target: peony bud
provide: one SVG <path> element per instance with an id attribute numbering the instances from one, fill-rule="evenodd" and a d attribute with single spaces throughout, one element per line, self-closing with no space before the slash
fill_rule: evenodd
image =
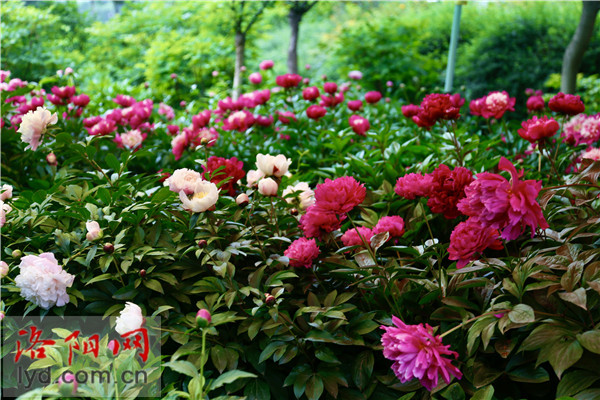
<path id="1" fill-rule="evenodd" d="M 145 269 L 141 269 L 139 272 L 139 276 L 142 278 L 144 278 L 145 277 L 147 273 Z"/>
<path id="2" fill-rule="evenodd" d="M 87 231 L 86 238 L 89 241 L 93 241 L 101 238 L 103 235 L 102 229 L 100 227 L 99 223 L 96 221 L 88 221 L 90 222 L 86 222 L 86 227 Z"/>
<path id="3" fill-rule="evenodd" d="M 52 152 L 46 156 L 46 160 L 49 166 L 57 166 L 57 159 L 56 155 Z"/>
<path id="4" fill-rule="evenodd" d="M 114 245 L 111 243 L 105 243 L 103 247 L 103 249 L 105 252 L 110 254 L 114 252 Z"/>
<path id="5" fill-rule="evenodd" d="M 118 341 L 113 339 L 113 340 L 110 341 L 107 346 L 108 350 L 112 353 L 113 356 L 116 356 L 119 350 L 120 346 L 119 342 Z"/>
<path id="6" fill-rule="evenodd" d="M 219 71 L 215 71 L 217 70 L 213 71 L 212 70 L 212 75 L 213 77 L 217 77 L 219 75 Z"/>
<path id="7" fill-rule="evenodd" d="M 58 381 L 59 390 L 62 395 L 69 397 L 73 395 L 77 392 L 77 388 L 78 384 L 76 380 L 75 381 L 75 376 L 71 373 L 63 373 L 60 377 Z"/>
<path id="8" fill-rule="evenodd" d="M 277 194 L 278 188 L 278 184 L 271 178 L 264 178 L 259 181 L 258 185 L 258 189 L 259 193 L 265 196 L 276 196 Z"/>
<path id="9" fill-rule="evenodd" d="M 74 72 L 72 68 L 71 67 L 67 67 L 64 72 L 65 75 L 68 75 L 73 73 Z"/>
<path id="10" fill-rule="evenodd" d="M 12 257 L 15 258 L 20 258 L 22 256 L 22 252 L 21 251 L 17 249 L 12 252 Z"/>
<path id="11" fill-rule="evenodd" d="M 3 261 L 0 261 L 0 278 L 3 278 L 8 274 L 9 268 L 7 263 Z"/>
<path id="12" fill-rule="evenodd" d="M 4 319 L 5 315 L 4 311 L 0 311 L 0 321 L 2 321 Z"/>
<path id="13" fill-rule="evenodd" d="M 290 208 L 290 214 L 293 216 L 297 216 L 298 214 L 298 210 L 296 208 L 292 208 L 291 210 Z"/>
<path id="14" fill-rule="evenodd" d="M 255 72 L 249 75 L 249 81 L 254 84 L 260 84 L 262 81 L 262 76 L 259 72 Z"/>
<path id="15" fill-rule="evenodd" d="M 208 326 L 211 322 L 211 315 L 209 311 L 205 309 L 201 309 L 197 312 L 196 317 L 196 323 L 197 327 L 202 328 L 204 328 Z"/>
<path id="16" fill-rule="evenodd" d="M 207 241 L 203 239 L 197 242 L 198 247 L 202 249 L 206 247 L 207 245 Z"/>
<path id="17" fill-rule="evenodd" d="M 247 194 L 243 193 L 236 197 L 236 204 L 241 207 L 245 207 L 249 202 L 249 198 Z"/>
<path id="18" fill-rule="evenodd" d="M 274 296 L 268 293 L 266 294 L 265 295 L 265 304 L 268 306 L 272 306 L 275 302 L 276 300 Z"/>
<path id="19" fill-rule="evenodd" d="M 306 70 L 310 70 L 311 69 L 311 65 L 310 64 L 306 64 L 305 67 Z"/>
<path id="20" fill-rule="evenodd" d="M 209 139 L 205 137 L 203 137 L 200 141 L 201 145 L 207 145 L 209 143 Z"/>
<path id="21" fill-rule="evenodd" d="M 174 80 L 177 79 L 177 74 L 173 73 L 170 75 L 170 78 Z"/>

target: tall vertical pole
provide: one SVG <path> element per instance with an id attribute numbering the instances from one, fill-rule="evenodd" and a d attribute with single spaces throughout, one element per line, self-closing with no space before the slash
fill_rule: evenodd
<path id="1" fill-rule="evenodd" d="M 454 75 L 455 68 L 457 47 L 458 43 L 460 22 L 462 6 L 466 2 L 460 1 L 455 5 L 453 22 L 452 26 L 450 42 L 446 75 L 444 91 L 447 92 L 451 92 L 452 90 Z"/>

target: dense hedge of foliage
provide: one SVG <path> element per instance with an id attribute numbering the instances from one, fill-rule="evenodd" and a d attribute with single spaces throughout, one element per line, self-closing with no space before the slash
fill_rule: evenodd
<path id="1" fill-rule="evenodd" d="M 511 118 L 514 99 L 499 91 L 463 105 L 460 96 L 430 95 L 418 107 L 387 100 L 354 84 L 315 81 L 312 90 L 297 76 L 277 77 L 278 90 L 269 90 L 274 78 L 270 70 L 262 70 L 263 82 L 239 99 L 208 97 L 208 109 L 195 102 L 173 108 L 157 99 L 127 96 L 123 93 L 90 93 L 91 103 L 78 88 L 79 71 L 41 80 L 53 90 L 2 75 L 2 184 L 1 217 L 3 246 L 2 312 L 8 315 L 123 315 L 125 302 L 133 302 L 144 316 L 162 316 L 162 398 L 267 399 L 271 398 L 412 399 L 543 399 L 566 396 L 584 400 L 598 395 L 600 338 L 599 161 L 600 118 L 594 109 L 585 109 L 589 117 L 567 117 L 582 112 L 578 99 L 542 96 L 529 106 L 535 117 L 527 124 Z M 24 258 L 52 252 L 59 266 L 73 277 L 65 305 L 41 303 L 26 280 Z M 479 183 L 489 181 L 498 190 L 479 195 L 489 210 L 475 213 Z M 416 353 L 424 357 L 426 369 L 399 361 Z M 442 339 L 458 359 L 440 356 Z M 44 121 L 32 125 L 33 112 L 46 112 Z M 62 398 L 54 384 L 43 390 L 50 396 Z M 79 385 L 91 398 L 100 396 L 90 387 Z M 544 114 L 553 118 L 538 126 L 536 120 Z M 406 348 L 399 345 L 407 338 L 417 343 Z M 176 187 L 193 181 L 191 192 Z M 480 225 L 491 214 L 495 225 Z M 469 199 L 470 204 L 457 208 L 457 202 Z M 179 180 L 183 172 L 191 181 Z"/>

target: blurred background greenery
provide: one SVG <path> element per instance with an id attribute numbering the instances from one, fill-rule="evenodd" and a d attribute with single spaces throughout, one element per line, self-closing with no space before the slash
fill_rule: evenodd
<path id="1" fill-rule="evenodd" d="M 231 12 L 228 2 L 164 1 L 127 1 L 49 2 L 2 1 L 2 69 L 12 71 L 14 77 L 35 81 L 70 66 L 76 71 L 78 85 L 82 92 L 104 97 L 119 92 L 137 93 L 150 90 L 159 100 L 191 100 L 201 98 L 209 92 L 226 92 L 232 84 L 235 53 Z M 425 91 L 439 89 L 443 84 L 454 2 L 320 2 L 304 16 L 301 24 L 298 52 L 300 74 L 314 79 L 326 75 L 330 80 L 347 79 L 348 71 L 359 70 L 365 75 L 361 83 L 365 88 L 384 89 L 387 80 L 395 83 L 390 95 L 414 102 Z M 560 73 L 563 54 L 577 26 L 581 10 L 581 2 L 514 2 L 506 3 L 470 2 L 463 7 L 455 84 L 468 97 L 480 96 L 491 90 L 504 90 L 524 101 L 526 88 L 542 89 L 546 83 L 555 91 L 558 87 L 551 74 Z M 274 74 L 285 73 L 290 31 L 287 16 L 290 4 L 278 0 L 263 13 L 249 34 L 246 47 L 245 84 L 249 73 L 257 71 L 260 60 L 271 59 L 275 61 Z M 592 41 L 585 55 L 581 71 L 583 77 L 598 74 L 600 63 L 600 30 L 596 27 Z M 592 77 L 592 86 L 600 81 Z"/>

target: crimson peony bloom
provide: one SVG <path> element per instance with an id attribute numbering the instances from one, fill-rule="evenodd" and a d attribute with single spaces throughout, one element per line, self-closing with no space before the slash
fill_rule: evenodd
<path id="1" fill-rule="evenodd" d="M 373 229 L 373 234 L 377 234 L 385 232 L 389 233 L 390 238 L 395 238 L 400 237 L 405 233 L 404 226 L 404 220 L 399 216 L 387 216 L 381 218 Z"/>
<path id="2" fill-rule="evenodd" d="M 341 222 L 345 219 L 345 215 L 336 216 L 335 212 L 318 208 L 315 204 L 307 209 L 307 211 L 300 219 L 300 226 L 305 236 L 309 238 L 315 237 L 316 238 L 321 238 L 324 234 L 332 232 L 340 228 Z"/>
<path id="3" fill-rule="evenodd" d="M 281 112 L 278 112 L 278 120 L 284 124 L 289 124 L 293 119 L 293 121 L 297 121 L 297 119 L 292 111 L 285 111 Z"/>
<path id="4" fill-rule="evenodd" d="M 268 70 L 273 68 L 274 64 L 275 63 L 271 60 L 264 60 L 259 64 L 259 68 L 262 70 Z"/>
<path id="5" fill-rule="evenodd" d="M 342 235 L 341 240 L 344 246 L 364 246 L 363 241 L 360 236 L 363 238 L 367 245 L 369 245 L 373 233 L 371 229 L 364 227 L 357 227 L 356 229 L 354 228 L 349 229 Z"/>
<path id="6" fill-rule="evenodd" d="M 317 105 L 312 105 L 307 108 L 306 113 L 308 117 L 312 119 L 317 120 L 326 115 L 327 111 L 324 107 Z"/>
<path id="7" fill-rule="evenodd" d="M 167 129 L 169 134 L 173 136 L 175 136 L 179 133 L 180 127 L 176 125 L 167 125 Z"/>
<path id="8" fill-rule="evenodd" d="M 119 94 L 112 100 L 116 103 L 123 107 L 127 107 L 131 106 L 136 103 L 136 100 L 132 97 L 128 95 Z"/>
<path id="9" fill-rule="evenodd" d="M 75 105 L 81 107 L 85 107 L 89 104 L 90 100 L 89 96 L 85 94 L 75 96 L 71 97 L 70 101 Z"/>
<path id="10" fill-rule="evenodd" d="M 526 103 L 526 106 L 529 112 L 540 111 L 544 110 L 545 104 L 543 97 L 540 95 L 535 95 L 537 96 L 533 96 L 529 97 Z"/>
<path id="11" fill-rule="evenodd" d="M 308 87 L 304 89 L 303 90 L 302 95 L 304 99 L 308 101 L 312 101 L 316 99 L 320 96 L 320 93 L 318 88 L 313 86 L 314 87 Z"/>
<path id="12" fill-rule="evenodd" d="M 345 176 L 334 180 L 326 179 L 324 183 L 317 185 L 315 192 L 315 197 L 316 201 L 315 206 L 322 210 L 331 211 L 340 214 L 345 214 L 364 201 L 366 194 L 366 188 L 352 177 Z"/>
<path id="13" fill-rule="evenodd" d="M 404 324 L 399 318 L 392 316 L 392 321 L 396 327 L 380 326 L 385 332 L 382 337 L 383 353 L 384 357 L 393 361 L 392 370 L 402 383 L 417 378 L 424 387 L 430 391 L 438 385 L 438 380 L 440 373 L 447 384 L 451 381 L 450 374 L 459 379 L 463 376 L 458 368 L 451 364 L 451 360 L 445 357 L 446 355 L 458 357 L 458 353 L 449 350 L 450 345 L 444 345 L 440 336 L 434 336 L 432 327 L 427 324 L 411 325 Z"/>
<path id="14" fill-rule="evenodd" d="M 293 267 L 303 267 L 310 268 L 320 252 L 318 247 L 314 239 L 309 239 L 302 237 L 291 243 L 289 247 L 285 250 L 284 255 L 290 259 L 289 265 Z"/>
<path id="15" fill-rule="evenodd" d="M 203 165 L 203 178 L 217 184 L 222 191 L 227 191 L 230 196 L 234 196 L 237 182 L 245 177 L 245 173 L 243 169 L 243 162 L 234 157 L 228 159 L 214 156 L 210 156 L 207 161 L 207 165 Z M 227 182 L 219 186 L 218 184 L 226 180 Z"/>
<path id="16" fill-rule="evenodd" d="M 62 99 L 69 99 L 73 96 L 75 95 L 76 90 L 75 86 L 66 86 L 62 87 L 54 86 L 51 89 L 52 93 Z"/>
<path id="17" fill-rule="evenodd" d="M 323 90 L 327 93 L 333 95 L 336 93 L 338 88 L 336 83 L 334 82 L 325 82 L 324 85 Z"/>
<path id="18" fill-rule="evenodd" d="M 522 128 L 517 131 L 520 137 L 532 143 L 539 141 L 556 134 L 560 127 L 557 121 L 546 116 L 539 118 L 535 115 L 533 118 L 522 123 Z"/>
<path id="19" fill-rule="evenodd" d="M 276 84 L 281 87 L 286 88 L 297 87 L 300 83 L 302 81 L 302 77 L 300 75 L 296 74 L 285 74 L 276 77 Z"/>
<path id="20" fill-rule="evenodd" d="M 485 249 L 490 248 L 500 251 L 503 247 L 498 230 L 490 227 L 483 226 L 473 218 L 469 218 L 467 221 L 459 223 L 451 233 L 449 250 L 449 260 L 457 260 L 457 268 L 462 268 L 471 261 L 478 259 L 477 253 L 482 253 Z"/>
<path id="21" fill-rule="evenodd" d="M 576 115 L 581 113 L 585 111 L 585 107 L 580 97 L 575 95 L 560 92 L 548 101 L 548 106 L 552 111 L 568 115 Z"/>
<path id="22" fill-rule="evenodd" d="M 347 105 L 349 110 L 353 111 L 357 111 L 361 109 L 363 106 L 363 102 L 360 100 L 351 100 L 353 101 L 348 101 Z"/>
<path id="23" fill-rule="evenodd" d="M 416 197 L 428 197 L 433 185 L 433 177 L 428 174 L 424 176 L 421 174 L 415 173 L 411 173 L 399 178 L 398 179 L 395 188 L 396 194 L 407 199 L 412 200 Z"/>
<path id="24" fill-rule="evenodd" d="M 409 105 L 403 106 L 401 108 L 402 114 L 407 118 L 413 119 L 412 118 L 412 117 L 417 115 L 420 111 L 420 107 L 416 105 L 410 104 Z"/>
<path id="25" fill-rule="evenodd" d="M 353 115 L 349 117 L 349 124 L 352 128 L 355 133 L 362 136 L 366 136 L 366 132 L 370 129 L 370 125 L 369 121 L 365 118 L 361 116 L 355 115 Z"/>
<path id="26" fill-rule="evenodd" d="M 370 104 L 374 104 L 380 101 L 382 97 L 382 95 L 380 92 L 376 91 L 370 91 L 365 94 L 365 98 L 366 102 Z"/>
<path id="27" fill-rule="evenodd" d="M 428 194 L 429 198 L 427 204 L 433 213 L 442 213 L 446 219 L 453 219 L 459 216 L 460 212 L 457 208 L 457 203 L 465 197 L 465 189 L 473 180 L 473 175 L 471 171 L 463 167 L 457 167 L 451 171 L 446 165 L 442 164 L 430 174 L 433 179 L 433 183 Z"/>
<path id="28" fill-rule="evenodd" d="M 197 130 L 205 127 L 209 124 L 211 117 L 211 111 L 209 110 L 205 110 L 193 116 L 192 115 L 192 119 L 193 129 Z"/>
<path id="29" fill-rule="evenodd" d="M 256 118 L 256 124 L 265 127 L 271 126 L 273 124 L 274 120 L 273 116 L 268 116 L 258 115 Z"/>
<path id="30" fill-rule="evenodd" d="M 537 227 L 544 229 L 549 227 L 542 213 L 541 208 L 536 199 L 541 187 L 541 181 L 527 180 L 522 182 L 519 178 L 522 174 L 518 174 L 516 169 L 510 161 L 502 157 L 499 163 L 499 169 L 511 173 L 511 181 L 498 174 L 484 172 L 477 175 L 477 179 L 465 188 L 466 198 L 459 200 L 458 209 L 464 214 L 473 218 L 485 227 L 490 227 L 501 231 L 501 237 L 506 240 L 514 240 L 522 234 L 527 226 L 531 228 L 533 236 Z"/>

